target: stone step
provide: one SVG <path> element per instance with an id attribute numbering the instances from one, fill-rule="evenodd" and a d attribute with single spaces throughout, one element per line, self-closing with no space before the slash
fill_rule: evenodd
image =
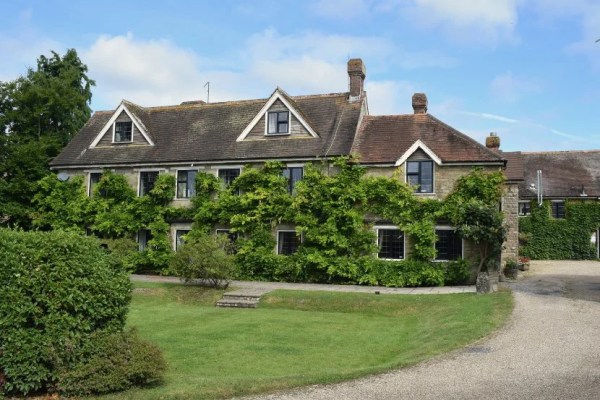
<path id="1" fill-rule="evenodd" d="M 224 293 L 223 298 L 223 299 L 239 301 L 241 300 L 244 301 L 253 301 L 257 302 L 259 301 L 261 296 L 259 295 L 244 293 Z"/>
<path id="2" fill-rule="evenodd" d="M 256 308 L 259 302 L 259 298 L 257 298 L 252 300 L 232 298 L 223 298 L 216 303 L 217 308 L 218 307 L 241 308 Z"/>

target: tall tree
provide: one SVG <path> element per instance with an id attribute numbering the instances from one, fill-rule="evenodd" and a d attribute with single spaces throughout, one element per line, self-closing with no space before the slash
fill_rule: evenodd
<path id="1" fill-rule="evenodd" d="M 74 49 L 69 49 L 62 57 L 54 51 L 49 58 L 43 55 L 38 58 L 36 70 L 29 68 L 26 75 L 9 82 L 0 82 L 0 225 L 20 226 L 27 229 L 30 225 L 31 200 L 36 192 L 36 182 L 49 173 L 48 163 L 51 158 L 57 155 L 60 151 L 91 116 L 90 104 L 92 96 L 91 88 L 96 83 L 87 76 L 87 66 L 82 63 Z"/>

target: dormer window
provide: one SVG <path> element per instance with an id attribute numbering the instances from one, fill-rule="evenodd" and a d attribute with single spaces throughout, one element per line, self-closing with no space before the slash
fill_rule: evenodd
<path id="1" fill-rule="evenodd" d="M 133 124 L 130 120 L 125 122 L 115 122 L 114 129 L 114 143 L 125 143 L 132 142 L 132 126 Z"/>
<path id="2" fill-rule="evenodd" d="M 277 111 L 273 112 L 269 112 L 268 114 L 267 135 L 289 134 L 289 111 Z"/>
<path id="3" fill-rule="evenodd" d="M 410 185 L 415 187 L 415 193 L 433 193 L 433 162 L 429 160 L 425 160 L 423 161 L 407 161 L 406 166 L 406 175 L 407 181 Z"/>

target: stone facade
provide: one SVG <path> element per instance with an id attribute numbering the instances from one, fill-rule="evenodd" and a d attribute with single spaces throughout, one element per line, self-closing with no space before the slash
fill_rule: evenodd
<path id="1" fill-rule="evenodd" d="M 502 209 L 505 216 L 505 220 L 507 231 L 507 236 L 501 254 L 501 263 L 502 267 L 508 259 L 517 259 L 518 255 L 518 251 L 519 241 L 518 242 L 519 228 L 518 203 L 519 203 L 519 187 L 517 183 L 508 182 L 505 186 L 502 201 Z"/>

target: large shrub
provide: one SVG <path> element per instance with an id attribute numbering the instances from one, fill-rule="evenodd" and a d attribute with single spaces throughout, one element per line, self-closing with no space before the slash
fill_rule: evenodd
<path id="1" fill-rule="evenodd" d="M 173 257 L 171 261 L 171 271 L 176 275 L 188 282 L 195 279 L 199 279 L 203 280 L 213 287 L 218 288 L 228 286 L 233 271 L 234 263 L 233 257 L 227 249 L 230 245 L 229 238 L 225 235 L 217 235 L 200 234 L 185 239 L 187 241 Z"/>
<path id="2" fill-rule="evenodd" d="M 4 375 L 5 383 L 0 391 L 25 394 L 35 391 L 52 388 L 56 380 L 58 370 L 68 369 L 78 361 L 77 350 L 96 332 L 118 332 L 123 329 L 131 293 L 131 285 L 125 272 L 115 267 L 107 253 L 100 247 L 96 240 L 77 234 L 57 231 L 48 233 L 14 231 L 1 229 L 0 236 L 0 376 Z"/>

